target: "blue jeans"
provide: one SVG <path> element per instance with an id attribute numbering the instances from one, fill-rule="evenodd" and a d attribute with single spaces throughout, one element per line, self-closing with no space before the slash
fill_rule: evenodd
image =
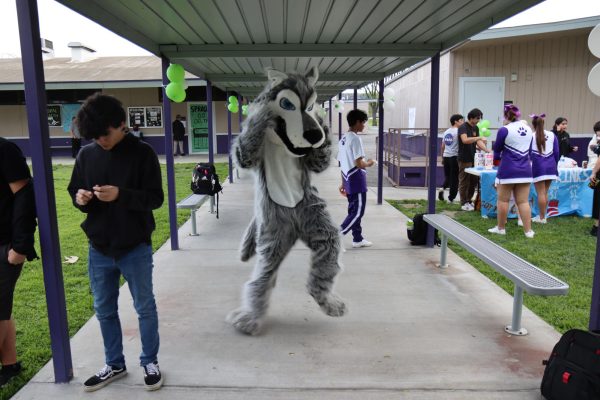
<path id="1" fill-rule="evenodd" d="M 140 365 L 145 365 L 156 361 L 159 348 L 158 317 L 153 291 L 152 277 L 153 263 L 151 246 L 147 244 L 141 244 L 117 260 L 111 257 L 106 256 L 89 245 L 89 274 L 94 300 L 94 307 L 100 326 L 104 344 L 106 364 L 120 368 L 125 366 L 125 359 L 123 354 L 122 331 L 118 313 L 119 280 L 122 273 L 127 282 L 134 302 L 134 306 L 138 316 L 140 334 L 142 345 L 142 351 L 140 357 Z"/>

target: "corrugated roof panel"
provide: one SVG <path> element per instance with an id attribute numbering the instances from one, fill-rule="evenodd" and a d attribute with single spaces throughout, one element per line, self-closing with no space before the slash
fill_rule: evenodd
<path id="1" fill-rule="evenodd" d="M 268 25 L 272 22 L 263 18 L 262 2 L 258 0 L 245 0 L 238 3 L 241 12 L 241 16 L 244 22 L 245 29 L 249 32 L 250 42 L 242 42 L 245 43 L 269 43 L 270 41 L 267 33 Z"/>
<path id="2" fill-rule="evenodd" d="M 386 40 L 391 33 L 397 30 L 401 30 L 416 8 L 420 6 L 422 2 L 408 1 L 403 1 L 397 6 L 393 12 L 386 16 L 382 23 L 369 37 L 365 39 L 365 43 L 378 43 Z"/>
<path id="3" fill-rule="evenodd" d="M 402 36 L 400 40 L 405 43 L 412 43 L 413 41 L 422 42 L 422 35 L 427 32 L 433 32 L 438 33 L 443 31 L 458 23 L 466 17 L 468 12 L 465 6 L 472 2 L 469 0 L 453 0 L 436 10 L 436 12 L 428 17 L 419 25 L 413 28 L 403 36 Z M 490 0 L 483 0 L 482 4 L 485 8 L 486 3 Z"/>
<path id="4" fill-rule="evenodd" d="M 326 22 L 320 37 L 319 38 L 319 43 L 332 43 L 337 36 L 348 16 L 357 3 L 357 0 L 337 0 L 333 3 Z"/>
<path id="5" fill-rule="evenodd" d="M 222 14 L 230 31 L 231 31 L 235 39 L 235 43 L 260 43 L 256 41 L 252 35 L 252 32 L 248 30 L 247 24 L 244 20 L 242 12 L 238 3 L 236 0 L 219 0 L 213 3 L 218 8 Z M 262 25 L 262 21 L 250 21 L 250 23 L 254 23 Z"/>
<path id="6" fill-rule="evenodd" d="M 349 11 L 351 11 L 346 20 L 343 24 L 337 36 L 334 41 L 334 43 L 348 43 L 355 34 L 357 30 L 366 20 L 372 11 L 376 6 L 378 2 L 377 0 L 361 0 Z"/>
<path id="7" fill-rule="evenodd" d="M 215 7 L 212 3 L 205 3 L 201 4 L 194 1 L 195 5 L 208 27 L 215 35 L 220 43 L 235 43 L 237 42 L 228 24 L 224 19 L 219 7 Z M 165 43 L 164 41 L 160 42 L 158 43 Z"/>
<path id="8" fill-rule="evenodd" d="M 285 27 L 286 21 L 285 2 L 280 0 L 260 0 L 261 5 L 260 10 L 263 15 L 267 15 L 270 17 L 265 20 L 265 29 L 268 40 L 265 42 L 272 43 L 285 43 Z"/>
<path id="9" fill-rule="evenodd" d="M 176 0 L 166 0 L 180 17 L 182 22 L 189 26 L 201 40 L 201 42 L 215 44 L 220 43 L 220 41 L 212 30 L 208 26 L 202 11 L 202 7 L 197 4 L 189 2 L 183 2 Z"/>
<path id="10" fill-rule="evenodd" d="M 301 40 L 302 43 L 317 43 L 319 37 L 323 28 L 328 14 L 331 7 L 332 0 L 327 1 L 323 0 L 319 1 L 315 1 L 309 2 L 310 6 L 303 36 Z"/>
<path id="11" fill-rule="evenodd" d="M 286 8 L 286 19 L 285 17 L 286 24 L 286 28 L 284 40 L 286 43 L 295 44 L 300 43 L 304 29 L 305 29 L 306 16 L 308 12 L 308 3 L 299 1 L 289 0 L 285 0 L 284 4 Z"/>
<path id="12" fill-rule="evenodd" d="M 389 20 L 388 18 L 395 10 L 399 8 L 402 3 L 396 0 L 384 0 L 377 4 L 366 17 L 365 22 L 358 26 L 356 32 L 351 39 L 351 42 L 356 43 L 364 43 L 380 26 L 393 26 L 393 21 Z"/>

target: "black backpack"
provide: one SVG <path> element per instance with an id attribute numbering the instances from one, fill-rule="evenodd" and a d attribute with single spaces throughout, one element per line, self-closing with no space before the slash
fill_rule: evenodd
<path id="1" fill-rule="evenodd" d="M 219 178 L 216 172 L 214 165 L 210 163 L 198 163 L 194 168 L 192 174 L 191 189 L 194 194 L 201 194 L 213 196 L 216 196 L 217 218 L 219 217 L 218 206 L 219 194 L 222 190 L 222 187 L 219 182 Z"/>
<path id="2" fill-rule="evenodd" d="M 600 399 L 600 335 L 577 329 L 573 329 L 566 332 L 554 347 L 548 360 L 543 362 L 546 366 L 541 385 L 541 392 L 546 400 L 585 400 Z"/>
<path id="3" fill-rule="evenodd" d="M 429 225 L 424 221 L 423 216 L 425 214 L 416 214 L 413 218 L 413 229 L 407 229 L 407 234 L 408 238 L 411 242 L 411 245 L 426 245 L 427 231 Z M 434 241 L 435 245 L 440 245 L 441 241 L 439 238 L 438 232 L 439 231 L 435 230 L 434 237 Z"/>

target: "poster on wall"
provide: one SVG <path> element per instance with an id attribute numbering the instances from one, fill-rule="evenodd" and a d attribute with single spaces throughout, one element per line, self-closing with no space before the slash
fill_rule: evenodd
<path id="1" fill-rule="evenodd" d="M 189 121 L 187 121 L 189 137 L 189 145 L 190 153 L 204 153 L 208 152 L 208 108 L 206 103 L 188 103 L 188 109 Z"/>
<path id="2" fill-rule="evenodd" d="M 66 132 L 70 132 L 71 128 L 72 119 L 76 116 L 81 106 L 80 104 L 63 104 L 62 109 L 63 131 Z"/>
<path id="3" fill-rule="evenodd" d="M 162 127 L 162 107 L 158 106 L 154 106 L 156 107 L 147 107 L 145 108 L 146 112 L 146 127 Z"/>
<path id="4" fill-rule="evenodd" d="M 47 105 L 47 111 L 48 125 L 52 127 L 58 127 L 62 126 L 61 109 L 61 105 Z"/>
<path id="5" fill-rule="evenodd" d="M 128 116 L 129 120 L 128 122 L 128 126 L 131 127 L 135 124 L 139 125 L 141 127 L 145 127 L 145 107 L 128 107 Z"/>

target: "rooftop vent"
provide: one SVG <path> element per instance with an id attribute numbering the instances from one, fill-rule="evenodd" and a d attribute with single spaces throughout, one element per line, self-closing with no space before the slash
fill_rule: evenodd
<path id="1" fill-rule="evenodd" d="M 69 42 L 67 47 L 71 48 L 71 62 L 83 62 L 93 58 L 93 54 L 97 51 L 79 42 Z"/>

